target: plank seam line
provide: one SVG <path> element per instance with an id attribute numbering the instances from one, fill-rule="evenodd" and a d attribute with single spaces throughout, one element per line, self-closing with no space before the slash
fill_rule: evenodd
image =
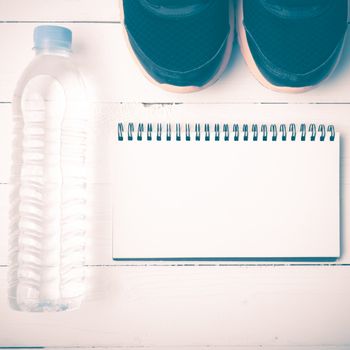
<path id="1" fill-rule="evenodd" d="M 10 20 L 6 21 L 2 20 L 4 21 L 0 21 L 0 24 L 25 24 L 48 23 L 52 23 L 81 24 L 120 24 L 120 21 L 109 21 L 87 20 L 83 21 L 83 20 L 78 21 L 70 20 L 22 20 L 24 21 L 18 20 Z"/>
<path id="2" fill-rule="evenodd" d="M 266 350 L 270 349 L 286 350 L 299 349 L 320 350 L 324 349 L 325 350 L 336 349 L 345 350 L 344 346 L 348 346 L 347 344 L 343 345 L 305 345 L 256 345 L 258 346 L 250 345 L 240 345 L 234 344 L 232 345 L 178 345 L 175 347 L 171 345 L 112 345 L 104 346 L 96 345 L 83 346 L 85 345 L 69 346 L 52 346 L 22 347 L 0 347 L 0 349 L 136 349 L 134 350 L 141 349 L 177 349 L 203 349 L 203 347 L 208 350 L 213 349 L 237 349 L 237 350 L 241 349 L 254 350 L 262 348 L 262 349 L 266 348 Z"/>
<path id="3" fill-rule="evenodd" d="M 146 102 L 138 101 L 140 102 L 110 101 L 102 100 L 100 101 L 90 101 L 94 104 L 102 104 L 110 105 L 108 104 L 123 105 L 142 105 L 146 107 L 157 106 L 163 106 L 194 105 L 202 106 L 209 105 L 218 105 L 216 106 L 225 105 L 233 105 L 231 106 L 238 105 L 350 105 L 350 102 L 306 102 L 271 102 L 243 101 L 221 102 L 200 102 L 196 101 L 192 102 Z M 10 104 L 13 102 L 4 100 L 5 101 L 0 101 L 0 104 Z"/>
<path id="4" fill-rule="evenodd" d="M 123 267 L 183 267 L 274 267 L 278 268 L 279 267 L 326 267 L 332 268 L 339 267 L 349 267 L 350 263 L 330 264 L 313 264 L 308 264 L 113 264 L 89 264 L 83 266 L 90 268 L 94 267 L 99 268 L 107 268 L 112 267 L 116 268 Z M 0 268 L 8 268 L 8 264 L 1 264 Z"/>

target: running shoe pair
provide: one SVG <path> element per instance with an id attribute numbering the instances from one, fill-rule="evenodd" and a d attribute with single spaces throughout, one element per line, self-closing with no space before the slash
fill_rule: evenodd
<path id="1" fill-rule="evenodd" d="M 293 92 L 304 91 L 318 84 L 331 73 L 339 59 L 344 42 L 347 26 L 348 0 L 239 0 L 236 8 L 233 0 L 120 0 L 121 14 L 128 45 L 145 75 L 153 82 L 165 89 L 177 92 L 190 92 L 202 89 L 214 83 L 224 71 L 229 61 L 234 40 L 235 26 L 242 54 L 251 72 L 265 86 L 276 91 Z"/>

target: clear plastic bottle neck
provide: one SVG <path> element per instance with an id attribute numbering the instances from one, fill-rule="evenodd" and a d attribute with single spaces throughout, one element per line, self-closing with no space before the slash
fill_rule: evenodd
<path id="1" fill-rule="evenodd" d="M 70 50 L 62 48 L 34 48 L 34 49 L 36 56 L 43 55 L 50 55 L 66 57 L 70 57 L 72 52 Z"/>

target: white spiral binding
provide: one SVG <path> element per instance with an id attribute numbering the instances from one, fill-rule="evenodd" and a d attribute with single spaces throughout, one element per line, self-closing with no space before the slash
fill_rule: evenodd
<path id="1" fill-rule="evenodd" d="M 209 141 L 213 138 L 216 141 L 224 140 L 225 141 L 246 141 L 250 140 L 257 141 L 275 141 L 279 140 L 284 141 L 290 140 L 297 141 L 297 135 L 300 134 L 300 140 L 305 141 L 309 139 L 311 141 L 323 141 L 327 140 L 331 141 L 335 141 L 335 129 L 333 125 L 329 125 L 319 124 L 321 125 L 311 124 L 307 128 L 306 124 L 301 124 L 298 130 L 295 123 L 289 124 L 271 124 L 269 127 L 266 123 L 261 125 L 255 124 L 251 125 L 245 124 L 241 125 L 237 124 L 219 123 L 212 125 L 208 123 L 197 123 L 193 125 L 187 123 L 183 124 L 179 123 L 174 124 L 168 123 L 164 124 L 160 123 L 131 123 L 118 123 L 118 141 L 124 141 L 126 140 L 131 141 L 135 140 L 140 141 L 144 140 L 151 141 L 155 140 L 160 141 L 164 140 L 169 141 L 175 140 L 178 141 L 201 141 L 203 137 L 205 141 Z"/>

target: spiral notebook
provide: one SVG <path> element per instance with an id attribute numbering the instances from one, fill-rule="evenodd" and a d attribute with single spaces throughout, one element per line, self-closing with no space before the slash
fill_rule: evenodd
<path id="1" fill-rule="evenodd" d="M 220 260 L 241 259 L 337 258 L 340 254 L 339 211 L 339 135 L 332 126 L 320 125 L 271 125 L 205 124 L 119 123 L 116 128 L 114 146 L 113 173 L 113 259 L 120 259 Z"/>

